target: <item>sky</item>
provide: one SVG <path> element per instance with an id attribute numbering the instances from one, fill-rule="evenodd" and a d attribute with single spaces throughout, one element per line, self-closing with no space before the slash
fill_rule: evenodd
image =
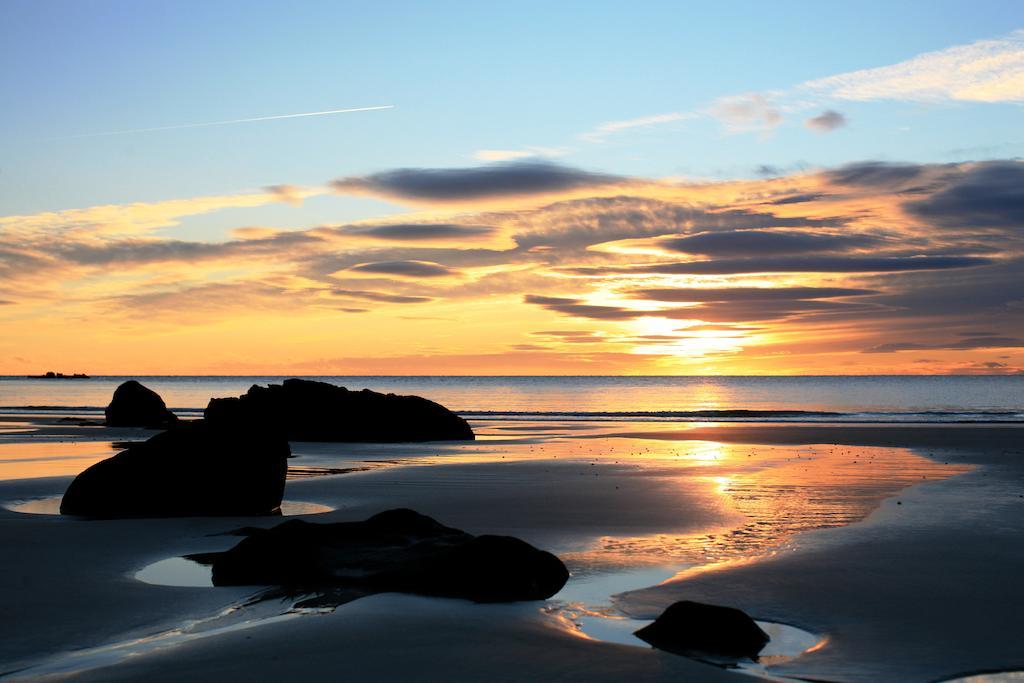
<path id="1" fill-rule="evenodd" d="M 1024 4 L 1015 1 L 586 3 L 125 2 L 0 0 L 0 336 L 0 375 L 56 371 L 102 374 L 1018 374 L 1024 367 Z"/>

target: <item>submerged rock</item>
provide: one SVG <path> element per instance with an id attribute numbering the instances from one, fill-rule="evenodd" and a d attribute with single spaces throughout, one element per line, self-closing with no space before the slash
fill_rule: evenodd
<path id="1" fill-rule="evenodd" d="M 214 585 L 278 585 L 295 587 L 337 589 L 364 594 L 398 591 L 426 595 L 465 598 L 480 602 L 500 602 L 546 599 L 560 590 L 569 577 L 567 569 L 557 557 L 514 537 L 484 535 L 476 536 L 443 525 L 428 517 L 407 509 L 386 511 L 361 522 L 322 524 L 293 520 L 265 530 L 257 530 L 229 551 L 194 558 L 212 564 Z"/>
<path id="2" fill-rule="evenodd" d="M 177 423 L 178 419 L 166 406 L 162 398 L 155 392 L 135 380 L 129 380 L 118 386 L 109 405 L 105 408 L 106 424 L 113 427 L 140 427 L 162 429 Z"/>
<path id="3" fill-rule="evenodd" d="M 635 632 L 636 636 L 658 649 L 685 655 L 712 655 L 733 658 L 745 658 L 756 659 L 758 654 L 769 641 L 769 636 L 747 615 L 738 609 L 682 600 L 671 605 L 651 624 Z"/>
<path id="4" fill-rule="evenodd" d="M 237 431 L 221 429 L 199 421 L 183 423 L 91 466 L 74 479 L 61 501 L 60 513 L 99 517 L 126 517 L 269 514 L 281 505 L 290 448 L 283 436 L 263 431 Z"/>
<path id="5" fill-rule="evenodd" d="M 475 436 L 465 420 L 439 404 L 421 397 L 379 393 L 368 390 L 354 391 L 327 383 L 298 379 L 287 379 L 280 385 L 252 386 L 246 394 L 237 398 L 212 398 L 205 411 L 205 418 L 213 424 L 234 425 L 244 428 L 248 425 L 279 425 L 289 440 L 329 442 L 388 442 L 454 440 L 473 440 Z"/>

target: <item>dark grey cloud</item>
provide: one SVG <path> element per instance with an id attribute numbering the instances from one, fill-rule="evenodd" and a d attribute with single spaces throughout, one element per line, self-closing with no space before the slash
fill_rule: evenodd
<path id="1" fill-rule="evenodd" d="M 657 243 L 666 250 L 710 256 L 737 257 L 788 254 L 799 254 L 841 251 L 872 246 L 882 242 L 880 238 L 870 235 L 844 235 L 789 231 L 744 230 L 705 232 L 687 236 L 661 239 Z"/>
<path id="2" fill-rule="evenodd" d="M 870 161 L 851 164 L 823 173 L 827 179 L 833 183 L 843 185 L 876 188 L 884 188 L 902 184 L 919 178 L 925 173 L 926 167 L 914 164 L 896 163 Z"/>
<path id="3" fill-rule="evenodd" d="M 297 231 L 276 233 L 272 236 L 252 239 L 232 240 L 220 243 L 195 242 L 176 240 L 120 240 L 101 244 L 63 243 L 52 246 L 52 253 L 57 257 L 75 264 L 87 266 L 100 266 L 118 264 L 140 264 L 185 261 L 252 255 L 286 255 L 289 248 L 317 244 L 323 241 L 321 237 L 307 232 Z"/>
<path id="4" fill-rule="evenodd" d="M 578 299 L 532 295 L 527 295 L 523 298 L 525 303 L 537 305 L 549 310 L 576 317 L 604 320 L 613 320 L 632 319 L 645 314 L 643 313 L 626 309 L 620 307 L 585 304 Z"/>
<path id="5" fill-rule="evenodd" d="M 451 275 L 457 272 L 450 268 L 435 262 L 415 260 L 397 260 L 395 261 L 383 261 L 364 263 L 352 266 L 349 270 L 370 273 L 414 277 L 439 277 Z"/>
<path id="6" fill-rule="evenodd" d="M 993 161 L 964 166 L 944 188 L 921 200 L 906 203 L 904 207 L 910 213 L 932 224 L 946 228 L 994 228 L 1011 229 L 1024 234 L 1024 163 L 1015 161 Z"/>
<path id="7" fill-rule="evenodd" d="M 698 319 L 706 322 L 721 323 L 735 323 L 769 321 L 810 316 L 818 317 L 836 315 L 847 316 L 854 313 L 867 313 L 878 310 L 877 306 L 870 304 L 851 303 L 827 300 L 786 299 L 765 301 L 747 300 L 710 302 L 694 307 L 670 310 L 660 316 L 675 319 Z"/>
<path id="8" fill-rule="evenodd" d="M 767 213 L 744 210 L 710 211 L 688 205 L 631 196 L 617 196 L 570 200 L 554 203 L 530 214 L 518 216 L 520 222 L 528 224 L 534 215 L 541 219 L 539 229 L 519 231 L 513 237 L 519 251 L 527 251 L 555 247 L 561 249 L 583 249 L 596 244 L 630 238 L 652 237 L 693 232 L 785 227 L 790 228 L 823 228 L 836 227 L 843 219 L 821 219 L 797 217 L 784 218 Z"/>
<path id="9" fill-rule="evenodd" d="M 293 204 L 300 204 L 303 199 L 303 188 L 297 186 L 285 184 L 278 184 L 264 187 L 264 190 L 275 195 L 281 200 Z"/>
<path id="10" fill-rule="evenodd" d="M 82 244 L 67 244 L 58 246 L 55 251 L 64 259 L 80 265 L 109 265 L 121 263 L 139 264 L 144 263 L 195 260 L 227 256 L 233 250 L 225 244 L 190 242 L 175 240 L 162 240 L 160 241 L 123 241 L 100 245 Z"/>
<path id="11" fill-rule="evenodd" d="M 40 270 L 54 264 L 50 260 L 16 249 L 0 249 L 0 274 L 7 280 L 12 280 L 18 275 L 27 272 Z"/>
<path id="12" fill-rule="evenodd" d="M 354 228 L 348 229 L 348 234 L 384 239 L 411 241 L 450 238 L 466 238 L 486 235 L 494 233 L 496 228 L 488 226 L 476 225 L 463 225 L 447 223 L 429 223 L 425 224 L 393 224 Z"/>
<path id="13" fill-rule="evenodd" d="M 344 178 L 332 182 L 332 187 L 339 192 L 366 192 L 399 199 L 436 201 L 459 201 L 543 194 L 589 187 L 599 187 L 627 182 L 624 177 L 590 172 L 543 161 L 525 160 L 513 162 L 465 168 L 403 168 L 357 177 Z"/>
<path id="14" fill-rule="evenodd" d="M 880 257 L 858 256 L 812 256 L 801 257 L 753 259 L 730 259 L 638 265 L 622 267 L 606 266 L 566 268 L 563 272 L 580 275 L 599 276 L 646 273 L 651 274 L 717 275 L 752 273 L 801 272 L 872 273 L 957 269 L 989 265 L 995 261 L 986 257 L 963 256 Z"/>
<path id="15" fill-rule="evenodd" d="M 424 296 L 400 295 L 368 290 L 336 289 L 331 290 L 333 294 L 344 297 L 386 303 L 409 304 L 427 303 L 433 301 L 433 298 Z"/>
<path id="16" fill-rule="evenodd" d="M 869 284 L 883 287 L 892 293 L 876 297 L 874 301 L 900 311 L 900 315 L 906 317 L 938 317 L 958 321 L 956 327 L 961 329 L 969 325 L 982 329 L 995 326 L 1005 329 L 1008 324 L 1020 325 L 1024 320 L 1024 309 L 1019 306 L 1024 297 L 1020 285 L 1024 262 L 1022 258 L 1002 260 L 984 268 L 971 268 L 933 272 L 901 273 L 885 277 L 880 276 L 881 280 L 868 279 Z M 1016 336 L 1018 328 L 1011 328 Z"/>
<path id="17" fill-rule="evenodd" d="M 578 336 L 586 336 L 599 334 L 591 330 L 543 330 L 530 333 L 539 336 L 551 336 L 555 337 Z"/>
<path id="18" fill-rule="evenodd" d="M 717 331 L 747 332 L 760 331 L 764 328 L 753 326 L 748 326 L 719 323 L 709 323 L 707 324 L 701 324 L 679 328 L 677 328 L 677 332 Z"/>
<path id="19" fill-rule="evenodd" d="M 892 342 L 880 344 L 864 350 L 864 353 L 888 353 L 902 351 L 941 350 L 966 350 L 1000 348 L 1024 348 L 1024 339 L 1012 337 L 996 336 L 988 337 L 973 337 L 955 340 L 949 342 L 936 344 L 907 342 Z"/>
<path id="20" fill-rule="evenodd" d="M 765 203 L 772 205 L 786 205 L 812 202 L 827 198 L 831 196 L 826 193 L 803 193 L 788 196 L 773 200 Z"/>
<path id="21" fill-rule="evenodd" d="M 774 301 L 823 299 L 878 294 L 877 290 L 833 287 L 723 287 L 721 288 L 646 288 L 631 290 L 629 293 L 632 298 L 647 300 L 669 302 L 709 302 L 752 301 L 763 302 Z"/>
<path id="22" fill-rule="evenodd" d="M 318 305 L 318 289 L 291 289 L 270 281 L 246 280 L 209 283 L 175 290 L 150 292 L 112 297 L 105 302 L 112 309 L 130 312 L 134 315 L 144 316 L 164 313 L 173 313 L 176 321 L 207 318 L 240 310 L 277 312 Z"/>
<path id="23" fill-rule="evenodd" d="M 572 343 L 577 344 L 605 342 L 607 341 L 606 337 L 600 332 L 581 330 L 558 330 L 554 331 L 538 331 L 530 333 L 535 336 L 543 337 L 565 343 Z"/>
<path id="24" fill-rule="evenodd" d="M 626 320 L 644 317 L 656 317 L 680 320 L 698 320 L 715 323 L 776 320 L 810 314 L 829 314 L 871 310 L 874 306 L 867 304 L 855 304 L 842 302 L 798 299 L 764 301 L 760 300 L 714 301 L 691 307 L 647 310 L 636 310 L 615 306 L 585 304 L 579 299 L 573 298 L 526 295 L 524 301 L 568 316 L 598 320 Z"/>
<path id="25" fill-rule="evenodd" d="M 343 270 L 347 270 L 355 266 L 372 262 L 414 261 L 421 261 L 446 264 L 450 268 L 485 266 L 509 264 L 516 257 L 508 251 L 485 249 L 433 248 L 403 246 L 394 248 L 312 253 L 299 255 L 294 259 L 299 263 L 301 275 L 315 279 L 321 279 Z"/>
<path id="26" fill-rule="evenodd" d="M 818 132 L 830 132 L 847 125 L 847 118 L 840 112 L 833 110 L 827 110 L 816 116 L 805 119 L 805 126 Z"/>

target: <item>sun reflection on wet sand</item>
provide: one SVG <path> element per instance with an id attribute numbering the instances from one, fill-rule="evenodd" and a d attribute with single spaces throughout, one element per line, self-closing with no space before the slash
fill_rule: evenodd
<path id="1" fill-rule="evenodd" d="M 680 566 L 680 572 L 675 579 L 693 572 L 714 570 L 747 562 L 788 549 L 801 532 L 853 524 L 864 518 L 884 499 L 911 485 L 945 478 L 970 470 L 969 466 L 940 464 L 905 449 L 824 445 L 804 446 L 769 446 L 686 441 L 680 446 L 659 446 L 649 442 L 641 442 L 640 460 L 662 467 L 673 464 L 680 487 L 701 487 L 721 505 L 738 513 L 742 523 L 692 534 L 665 533 L 639 536 L 606 536 L 591 550 L 566 556 L 571 561 L 584 566 L 654 564 Z"/>
<path id="2" fill-rule="evenodd" d="M 77 442 L 41 442 L 37 443 L 9 442 L 0 443 L 0 480 L 22 479 L 44 477 L 76 475 L 90 465 L 113 454 L 110 441 L 81 441 Z"/>
<path id="3" fill-rule="evenodd" d="M 476 442 L 389 445 L 327 444 L 305 452 L 303 443 L 293 445 L 301 456 L 292 462 L 293 478 L 308 471 L 330 476 L 370 468 L 429 466 L 436 469 L 430 477 L 435 486 L 445 485 L 447 465 L 482 465 L 548 462 L 563 466 L 551 475 L 561 478 L 565 487 L 579 487 L 578 476 L 623 478 L 608 487 L 608 495 L 617 495 L 619 483 L 652 482 L 670 493 L 660 504 L 672 504 L 672 490 L 678 490 L 679 514 L 721 511 L 717 522 L 706 524 L 696 532 L 681 517 L 678 529 L 640 535 L 615 533 L 614 526 L 587 548 L 562 554 L 575 573 L 583 574 L 627 566 L 670 566 L 677 572 L 707 571 L 783 551 L 803 531 L 847 525 L 861 520 L 884 499 L 905 487 L 967 471 L 967 466 L 942 464 L 901 448 L 823 445 L 756 445 L 702 441 L 673 441 L 637 438 L 602 438 L 602 431 L 622 430 L 623 425 L 591 425 L 580 439 L 579 424 L 520 421 L 508 423 L 494 418 L 476 427 L 484 438 Z M 72 475 L 113 452 L 110 441 L 26 442 L 14 438 L 0 443 L 0 479 Z M 481 477 L 494 476 L 494 470 L 480 469 Z"/>

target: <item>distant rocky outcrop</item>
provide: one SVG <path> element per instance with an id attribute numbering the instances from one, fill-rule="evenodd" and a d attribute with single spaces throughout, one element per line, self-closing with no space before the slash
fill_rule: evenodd
<path id="1" fill-rule="evenodd" d="M 102 517 L 136 517 L 268 514 L 280 508 L 290 448 L 281 434 L 264 430 L 224 430 L 198 421 L 185 422 L 89 467 L 75 478 L 62 499 L 60 510 L 62 514 Z"/>
<path id="2" fill-rule="evenodd" d="M 277 425 L 292 441 L 341 442 L 405 442 L 451 440 L 474 440 L 474 433 L 466 421 L 440 404 L 421 397 L 384 394 L 368 390 L 354 391 L 327 383 L 300 379 L 287 379 L 280 385 L 254 386 L 240 398 L 212 398 L 205 411 L 205 419 L 212 424 L 237 426 L 243 428 L 249 425 Z"/>
<path id="3" fill-rule="evenodd" d="M 111 402 L 105 409 L 106 425 L 114 427 L 140 427 L 162 429 L 177 423 L 178 419 L 166 406 L 162 398 L 155 392 L 135 380 L 129 380 L 118 386 L 114 392 Z"/>
<path id="4" fill-rule="evenodd" d="M 671 605 L 651 624 L 637 631 L 635 635 L 656 648 L 682 655 L 708 655 L 738 659 L 743 658 L 756 659 L 758 654 L 769 641 L 769 636 L 747 615 L 738 609 L 682 600 Z"/>
<path id="5" fill-rule="evenodd" d="M 567 569 L 557 557 L 514 537 L 484 535 L 476 536 L 444 526 L 431 518 L 405 508 L 381 513 L 361 522 L 318 524 L 298 520 L 288 521 L 269 529 L 246 529 L 250 535 L 227 552 L 192 557 L 212 566 L 214 585 L 277 585 L 305 589 L 341 589 L 348 598 L 380 592 L 402 592 L 469 599 L 479 602 L 502 602 L 546 599 L 560 590 L 569 577 Z"/>

